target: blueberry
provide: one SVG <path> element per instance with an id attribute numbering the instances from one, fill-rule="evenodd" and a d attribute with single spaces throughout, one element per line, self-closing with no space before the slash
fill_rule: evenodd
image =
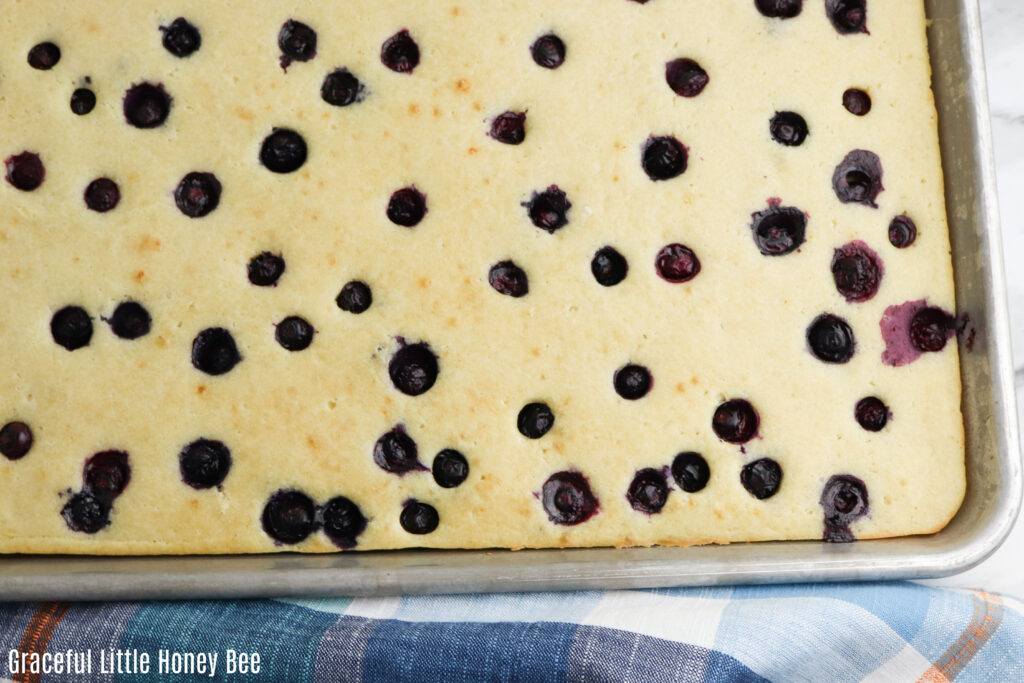
<path id="1" fill-rule="evenodd" d="M 112 316 L 106 321 L 115 335 L 123 339 L 132 340 L 137 339 L 148 334 L 151 329 L 152 319 L 146 308 L 137 302 L 133 301 L 128 301 L 120 304 L 116 307 Z"/>
<path id="2" fill-rule="evenodd" d="M 416 443 L 406 432 L 403 426 L 399 425 L 380 437 L 374 445 L 373 454 L 374 462 L 382 469 L 393 474 L 404 474 L 411 471 L 426 469 L 418 460 L 418 449 Z"/>
<path id="3" fill-rule="evenodd" d="M 307 146 L 303 137 L 296 131 L 284 128 L 274 128 L 271 133 L 262 141 L 259 157 L 261 164 L 273 173 L 286 174 L 296 171 L 306 162 L 308 154 Z"/>
<path id="4" fill-rule="evenodd" d="M 286 316 L 276 325 L 275 338 L 279 345 L 291 352 L 306 350 L 312 343 L 315 331 L 312 325 L 301 316 Z"/>
<path id="5" fill-rule="evenodd" d="M 874 432 L 880 432 L 886 425 L 890 415 L 889 410 L 883 401 L 876 397 L 872 396 L 861 399 L 855 406 L 855 418 L 859 425 L 866 430 Z"/>
<path id="6" fill-rule="evenodd" d="M 254 285 L 264 287 L 275 286 L 285 270 L 286 266 L 285 261 L 281 255 L 268 252 L 263 252 L 250 259 L 247 268 L 248 280 Z"/>
<path id="7" fill-rule="evenodd" d="M 759 417 L 757 412 L 750 402 L 744 399 L 730 399 L 719 405 L 714 412 L 712 423 L 713 430 L 721 440 L 734 444 L 744 444 L 756 436 L 759 426 Z"/>
<path id="8" fill-rule="evenodd" d="M 232 465 L 230 449 L 221 441 L 204 438 L 200 438 L 186 445 L 180 452 L 178 457 L 181 477 L 184 483 L 197 490 L 207 489 L 220 486 L 226 477 Z"/>
<path id="9" fill-rule="evenodd" d="M 262 526 L 266 534 L 281 544 L 295 544 L 304 540 L 316 529 L 316 505 L 306 494 L 296 490 L 278 490 L 268 499 L 261 516 Z"/>
<path id="10" fill-rule="evenodd" d="M 141 129 L 148 129 L 158 127 L 165 122 L 169 114 L 172 102 L 171 96 L 167 93 L 162 84 L 153 84 L 144 82 L 133 86 L 127 90 L 123 99 L 123 113 L 128 124 Z"/>
<path id="11" fill-rule="evenodd" d="M 628 274 L 628 263 L 624 256 L 614 248 L 607 245 L 596 252 L 591 262 L 591 271 L 596 281 L 604 287 L 612 287 L 622 282 Z"/>
<path id="12" fill-rule="evenodd" d="M 663 279 L 671 283 L 685 283 L 696 277 L 701 272 L 701 264 L 697 256 L 689 247 L 674 242 L 662 248 L 657 255 L 655 263 L 658 275 Z"/>
<path id="13" fill-rule="evenodd" d="M 783 256 L 795 251 L 806 241 L 807 215 L 796 207 L 783 207 L 773 204 L 767 209 L 753 214 L 751 224 L 754 242 L 761 253 L 766 256 Z"/>
<path id="14" fill-rule="evenodd" d="M 777 462 L 769 458 L 762 458 L 746 465 L 742 468 L 740 477 L 741 483 L 746 490 L 757 499 L 762 500 L 772 497 L 777 493 L 781 485 L 783 474 L 781 467 Z"/>
<path id="15" fill-rule="evenodd" d="M 84 491 L 74 494 L 62 508 L 61 514 L 69 528 L 73 531 L 90 534 L 94 534 L 109 525 L 110 504 L 100 500 L 90 493 Z"/>
<path id="16" fill-rule="evenodd" d="M 174 193 L 176 205 L 183 214 L 191 218 L 197 218 L 206 216 L 216 209 L 219 204 L 222 187 L 218 179 L 212 173 L 198 172 L 190 172 L 182 178 Z"/>
<path id="17" fill-rule="evenodd" d="M 613 379 L 613 383 L 616 393 L 621 397 L 628 400 L 637 400 L 643 397 L 650 391 L 653 381 L 650 371 L 644 366 L 633 364 L 627 364 L 615 372 Z"/>
<path id="18" fill-rule="evenodd" d="M 532 44 L 530 49 L 531 55 L 536 64 L 547 69 L 556 69 L 564 63 L 566 56 L 566 47 L 563 41 L 555 34 L 547 34 L 540 37 Z"/>
<path id="19" fill-rule="evenodd" d="M 410 396 L 418 396 L 428 391 L 436 382 L 439 372 L 437 357 L 427 343 L 420 342 L 401 346 L 391 358 L 388 368 L 390 377 L 394 386 L 403 393 Z"/>
<path id="20" fill-rule="evenodd" d="M 32 152 L 24 151 L 19 154 L 10 156 L 5 160 L 6 178 L 7 182 L 17 189 L 24 191 L 33 191 L 41 185 L 45 177 L 45 169 L 39 155 Z"/>
<path id="21" fill-rule="evenodd" d="M 329 500 L 321 507 L 320 514 L 324 533 L 336 546 L 342 549 L 350 549 L 356 546 L 358 536 L 362 534 L 367 525 L 367 520 L 356 503 L 344 496 L 338 496 Z"/>
<path id="22" fill-rule="evenodd" d="M 637 472 L 628 489 L 626 497 L 633 509 L 648 514 L 659 514 L 667 501 L 670 491 L 666 476 L 662 471 L 650 467 Z"/>
<path id="23" fill-rule="evenodd" d="M 918 311 L 911 320 L 909 328 L 910 341 L 916 350 L 923 352 L 937 352 L 942 350 L 953 333 L 955 326 L 955 322 L 951 316 L 941 309 L 936 307 L 926 307 Z"/>
<path id="24" fill-rule="evenodd" d="M 497 116 L 492 120 L 490 130 L 490 136 L 500 142 L 510 145 L 520 145 L 525 139 L 526 132 L 525 130 L 526 112 L 519 112 L 507 111 Z"/>
<path id="25" fill-rule="evenodd" d="M 96 104 L 96 98 L 95 94 L 91 89 L 82 87 L 75 90 L 72 94 L 70 101 L 70 108 L 73 113 L 80 116 L 90 113 L 94 108 Z"/>
<path id="26" fill-rule="evenodd" d="M 845 364 L 853 357 L 855 350 L 855 338 L 851 327 L 845 320 L 838 316 L 831 314 L 823 314 L 816 318 L 808 328 L 806 336 L 809 347 L 813 355 L 825 363 L 838 364 Z"/>
<path id="27" fill-rule="evenodd" d="M 321 96 L 323 101 L 333 106 L 344 107 L 363 101 L 365 94 L 365 88 L 358 78 L 345 68 L 340 68 L 326 75 L 321 87 Z"/>
<path id="28" fill-rule="evenodd" d="M 393 223 L 400 226 L 410 228 L 420 224 L 427 212 L 426 196 L 413 186 L 396 190 L 390 197 L 386 212 L 388 219 Z"/>
<path id="29" fill-rule="evenodd" d="M 775 112 L 770 122 L 769 130 L 773 140 L 785 146 L 799 146 L 803 144 L 809 133 L 808 125 L 805 120 L 800 114 L 790 111 Z"/>
<path id="30" fill-rule="evenodd" d="M 234 368 L 242 359 L 233 337 L 229 331 L 223 328 L 208 328 L 203 330 L 195 337 L 192 347 L 192 363 L 195 368 L 207 374 L 216 376 L 225 374 Z"/>
<path id="31" fill-rule="evenodd" d="M 767 17 L 785 19 L 793 18 L 797 16 L 801 13 L 803 0 L 755 0 L 755 6 L 761 14 Z"/>
<path id="32" fill-rule="evenodd" d="M 436 508 L 426 503 L 414 500 L 406 502 L 400 515 L 400 523 L 403 529 L 410 534 L 423 535 L 433 532 L 439 526 L 439 516 Z"/>
<path id="33" fill-rule="evenodd" d="M 894 218 L 890 224 L 888 230 L 889 240 L 893 247 L 902 249 L 910 246 L 915 242 L 918 233 L 916 225 L 912 219 L 905 215 L 901 215 Z"/>
<path id="34" fill-rule="evenodd" d="M 530 200 L 522 204 L 527 210 L 530 219 L 533 225 L 551 234 L 568 224 L 568 213 L 572 205 L 565 192 L 556 185 L 552 185 L 547 189 L 541 192 L 534 192 Z"/>
<path id="35" fill-rule="evenodd" d="M 858 203 L 877 208 L 875 201 L 879 193 L 885 189 L 882 183 L 883 171 L 879 157 L 872 152 L 864 150 L 854 150 L 848 154 L 840 164 L 835 169 L 832 180 L 835 193 L 842 203 Z"/>
<path id="36" fill-rule="evenodd" d="M 369 286 L 365 283 L 361 281 L 350 281 L 344 285 L 336 299 L 336 303 L 339 308 L 344 311 L 355 314 L 360 314 L 369 309 L 373 301 L 372 292 Z"/>
<path id="37" fill-rule="evenodd" d="M 83 308 L 76 306 L 66 306 L 58 311 L 52 316 L 50 326 L 52 337 L 56 343 L 69 351 L 73 351 L 88 346 L 91 340 L 93 329 L 91 318 Z"/>
<path id="38" fill-rule="evenodd" d="M 83 490 L 91 494 L 98 500 L 110 503 L 124 491 L 131 478 L 131 469 L 128 461 L 129 455 L 123 451 L 109 450 L 97 453 L 86 460 L 83 471 Z"/>
<path id="39" fill-rule="evenodd" d="M 469 474 L 469 466 L 465 456 L 453 449 L 444 449 L 435 456 L 432 467 L 432 472 L 436 483 L 443 488 L 453 488 L 462 484 L 467 478 Z"/>
<path id="40" fill-rule="evenodd" d="M 111 179 L 103 177 L 91 181 L 85 190 L 84 195 L 84 200 L 88 209 L 102 213 L 107 212 L 115 208 L 118 204 L 121 198 L 119 187 L 116 182 Z"/>
<path id="41" fill-rule="evenodd" d="M 820 501 L 824 514 L 824 527 L 823 540 L 827 542 L 840 543 L 851 542 L 856 540 L 849 526 L 855 521 L 868 514 L 870 508 L 868 492 L 865 483 L 860 479 L 851 475 L 833 475 L 824 486 Z"/>
<path id="42" fill-rule="evenodd" d="M 51 42 L 43 42 L 32 47 L 28 53 L 27 62 L 33 68 L 39 70 L 47 70 L 51 69 L 58 63 L 61 58 L 61 51 L 59 47 Z"/>
<path id="43" fill-rule="evenodd" d="M 555 417 L 551 409 L 546 403 L 538 402 L 531 402 L 523 407 L 520 411 L 517 418 L 517 429 L 524 436 L 531 439 L 538 439 L 547 434 L 554 425 Z"/>
<path id="44" fill-rule="evenodd" d="M 178 17 L 168 27 L 159 27 L 163 34 L 162 43 L 165 49 L 173 55 L 180 58 L 188 57 L 197 51 L 201 45 L 201 37 L 198 28 L 182 17 Z"/>
<path id="45" fill-rule="evenodd" d="M 689 98 L 695 97 L 701 93 L 709 82 L 709 77 L 706 71 L 694 60 L 687 58 L 679 58 L 666 63 L 665 72 L 666 82 L 676 95 Z"/>
<path id="46" fill-rule="evenodd" d="M 851 113 L 857 116 L 865 116 L 870 112 L 872 104 L 871 99 L 867 92 L 854 88 L 850 88 L 845 91 L 843 95 L 843 106 Z"/>
<path id="47" fill-rule="evenodd" d="M 289 19 L 282 26 L 278 35 L 278 45 L 281 52 L 280 63 L 284 70 L 293 62 L 308 62 L 316 56 L 317 42 L 317 32 L 304 23 Z"/>
<path id="48" fill-rule="evenodd" d="M 598 501 L 592 492 L 586 479 L 581 473 L 573 471 L 563 471 L 551 475 L 543 485 L 541 493 L 543 508 L 552 522 L 561 525 L 575 525 L 586 521 L 596 513 L 599 507 Z"/>
<path id="49" fill-rule="evenodd" d="M 418 46 L 407 30 L 403 29 L 383 42 L 380 55 L 382 63 L 389 69 L 398 73 L 412 73 L 420 61 L 420 51 Z"/>
<path id="50" fill-rule="evenodd" d="M 498 293 L 516 298 L 525 296 L 529 291 L 528 278 L 524 270 L 511 261 L 507 260 L 498 263 L 491 267 L 488 276 L 489 283 Z"/>
<path id="51" fill-rule="evenodd" d="M 685 147 L 675 138 L 671 136 L 651 136 L 643 144 L 641 150 L 641 160 L 644 171 L 652 181 L 664 181 L 677 177 L 686 171 L 688 162 L 688 153 Z"/>
<path id="52" fill-rule="evenodd" d="M 704 457 L 695 452 L 684 452 L 679 454 L 674 458 L 671 468 L 672 475 L 678 486 L 684 491 L 691 493 L 699 492 L 706 487 L 710 478 L 710 468 Z"/>
<path id="53" fill-rule="evenodd" d="M 12 421 L 0 428 L 0 454 L 10 460 L 17 460 L 25 456 L 32 448 L 34 441 L 34 437 L 30 427 L 26 423 L 19 421 Z"/>
<path id="54" fill-rule="evenodd" d="M 831 269 L 837 290 L 848 302 L 864 302 L 873 298 L 878 291 L 884 271 L 883 266 L 877 254 L 859 239 L 835 250 L 831 265 Z"/>
<path id="55" fill-rule="evenodd" d="M 866 23 L 867 17 L 866 0 L 825 0 L 826 14 L 837 31 L 841 34 L 851 34 L 860 32 L 867 33 Z"/>

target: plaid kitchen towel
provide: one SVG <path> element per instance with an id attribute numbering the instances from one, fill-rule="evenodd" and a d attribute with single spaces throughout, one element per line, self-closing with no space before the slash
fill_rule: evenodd
<path id="1" fill-rule="evenodd" d="M 986 592 L 939 589 L 911 583 L 889 583 L 384 598 L 123 603 L 0 603 L 0 648 L 5 660 L 0 676 L 12 681 L 193 681 L 197 680 L 478 682 L 483 681 L 859 681 L 1024 681 L 1024 602 Z"/>

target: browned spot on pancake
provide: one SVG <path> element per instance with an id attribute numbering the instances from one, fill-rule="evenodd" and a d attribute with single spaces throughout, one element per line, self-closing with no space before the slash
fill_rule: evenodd
<path id="1" fill-rule="evenodd" d="M 306 441 L 311 450 L 315 452 L 319 452 L 319 446 L 315 438 L 311 435 L 307 435 Z"/>
<path id="2" fill-rule="evenodd" d="M 423 288 L 427 288 L 431 285 L 431 281 L 427 276 L 422 276 L 417 279 L 417 283 L 418 287 Z"/>
<path id="3" fill-rule="evenodd" d="M 455 327 L 457 323 L 457 319 L 455 317 L 451 317 L 447 319 L 445 324 L 447 328 L 451 328 Z"/>
<path id="4" fill-rule="evenodd" d="M 162 336 L 158 336 L 155 341 L 156 345 L 160 348 L 165 348 L 167 345 L 167 340 Z"/>
<path id="5" fill-rule="evenodd" d="M 477 154 L 479 151 L 479 149 L 475 147 L 470 147 L 468 150 L 468 154 L 471 155 Z"/>
<path id="6" fill-rule="evenodd" d="M 202 384 L 197 386 L 197 394 L 200 395 L 204 394 L 207 389 L 207 386 Z"/>
<path id="7" fill-rule="evenodd" d="M 691 384 L 696 385 L 698 384 L 698 379 L 696 376 L 692 376 L 690 382 L 691 380 Z"/>
<path id="8" fill-rule="evenodd" d="M 535 347 L 530 350 L 531 355 L 535 357 L 539 357 L 541 354 L 541 350 L 539 347 Z"/>
<path id="9" fill-rule="evenodd" d="M 144 270 L 139 270 L 135 273 L 134 278 L 135 280 L 140 283 L 146 278 L 146 274 Z"/>
<path id="10" fill-rule="evenodd" d="M 564 443 L 560 442 L 561 441 L 557 441 L 552 444 L 552 448 L 559 453 L 563 453 L 565 448 Z"/>
<path id="11" fill-rule="evenodd" d="M 411 115 L 417 115 L 420 111 L 420 106 L 416 103 L 409 103 L 408 110 Z"/>
<path id="12" fill-rule="evenodd" d="M 434 106 L 433 109 L 433 113 L 434 117 L 439 117 L 441 116 L 441 112 L 439 108 L 440 107 Z"/>
<path id="13" fill-rule="evenodd" d="M 685 383 L 681 382 L 678 382 L 675 387 L 678 393 L 685 393 Z"/>
<path id="14" fill-rule="evenodd" d="M 250 111 L 242 107 L 238 107 L 234 110 L 237 117 L 243 120 L 250 121 L 254 119 L 254 114 Z"/>
<path id="15" fill-rule="evenodd" d="M 468 79 L 464 78 L 459 78 L 455 85 L 457 91 L 463 92 L 467 92 L 471 89 L 471 85 Z"/>
<path id="16" fill-rule="evenodd" d="M 613 182 L 619 182 L 619 176 L 617 175 L 615 176 L 613 176 Z"/>
<path id="17" fill-rule="evenodd" d="M 189 500 L 189 507 L 194 510 L 198 510 L 199 506 L 199 503 L 198 499 L 193 498 Z"/>
<path id="18" fill-rule="evenodd" d="M 451 8 L 451 12 L 452 16 L 458 16 L 460 12 L 460 8 L 458 6 L 454 6 Z"/>
<path id="19" fill-rule="evenodd" d="M 156 251 L 160 249 L 162 245 L 160 239 L 149 235 L 144 235 L 140 241 L 138 249 L 141 251 Z"/>
<path id="20" fill-rule="evenodd" d="M 482 104 L 479 102 L 474 102 L 473 105 L 474 110 L 478 111 L 482 111 Z"/>

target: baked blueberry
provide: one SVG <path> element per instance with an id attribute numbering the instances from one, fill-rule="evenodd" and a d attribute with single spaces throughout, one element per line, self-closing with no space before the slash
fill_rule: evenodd
<path id="1" fill-rule="evenodd" d="M 194 489 L 200 490 L 220 486 L 226 477 L 232 465 L 230 449 L 221 441 L 204 438 L 200 438 L 186 445 L 179 453 L 179 468 L 183 482 Z"/>
<path id="2" fill-rule="evenodd" d="M 75 90 L 72 94 L 70 101 L 70 108 L 73 113 L 80 116 L 90 113 L 95 107 L 96 103 L 96 97 L 94 92 L 88 88 L 83 87 Z"/>
<path id="3" fill-rule="evenodd" d="M 872 152 L 864 150 L 854 150 L 848 154 L 836 168 L 833 175 L 833 187 L 837 196 L 842 203 L 860 203 L 877 209 L 875 201 L 879 193 L 884 190 L 882 182 L 883 174 L 882 166 L 878 156 Z"/>
<path id="4" fill-rule="evenodd" d="M 91 181 L 84 191 L 84 200 L 88 209 L 102 213 L 110 211 L 117 206 L 121 198 L 119 187 L 116 182 L 109 178 L 104 177 Z"/>
<path id="5" fill-rule="evenodd" d="M 525 139 L 526 132 L 525 130 L 526 112 L 519 112 L 507 111 L 497 116 L 492 120 L 490 128 L 490 136 L 500 142 L 511 145 L 520 145 Z"/>
<path id="6" fill-rule="evenodd" d="M 141 129 L 148 129 L 158 127 L 166 121 L 172 105 L 172 99 L 161 84 L 155 84 L 144 82 L 132 86 L 127 90 L 123 99 L 123 114 L 128 124 Z"/>
<path id="7" fill-rule="evenodd" d="M 604 287 L 612 287 L 622 282 L 628 274 L 628 262 L 622 254 L 611 246 L 606 246 L 596 252 L 591 262 L 591 271 L 596 281 Z"/>
<path id="8" fill-rule="evenodd" d="M 550 520 L 556 524 L 569 526 L 579 524 L 591 518 L 598 510 L 599 504 L 586 479 L 581 473 L 574 471 L 561 471 L 550 476 L 543 485 L 541 493 L 542 505 Z"/>
<path id="9" fill-rule="evenodd" d="M 880 432 L 886 425 L 890 416 L 889 409 L 882 400 L 873 396 L 861 399 L 855 406 L 855 418 L 859 425 L 866 430 L 874 432 Z"/>
<path id="10" fill-rule="evenodd" d="M 90 534 L 94 534 L 109 525 L 110 506 L 108 502 L 102 501 L 89 492 L 85 491 L 73 494 L 62 509 L 61 514 L 69 528 L 73 531 Z"/>
<path id="11" fill-rule="evenodd" d="M 951 316 L 941 309 L 936 307 L 925 307 L 914 314 L 909 326 L 909 332 L 910 340 L 915 349 L 922 352 L 937 352 L 942 350 L 954 332 L 955 326 L 955 321 Z"/>
<path id="12" fill-rule="evenodd" d="M 427 343 L 420 342 L 412 344 L 404 344 L 395 352 L 390 361 L 388 368 L 390 377 L 395 387 L 404 394 L 411 396 L 418 396 L 428 391 L 436 382 L 439 372 L 437 357 Z"/>
<path id="13" fill-rule="evenodd" d="M 674 242 L 662 248 L 657 255 L 655 263 L 657 273 L 663 279 L 671 283 L 685 283 L 696 277 L 701 272 L 701 264 L 697 256 L 689 247 Z"/>
<path id="14" fill-rule="evenodd" d="M 857 240 L 841 247 L 834 252 L 831 269 L 837 290 L 848 302 L 863 302 L 872 299 L 878 291 L 884 272 L 883 266 L 876 252 L 861 241 Z"/>
<path id="15" fill-rule="evenodd" d="M 32 448 L 34 441 L 34 437 L 30 427 L 26 423 L 19 421 L 12 421 L 0 428 L 0 454 L 10 460 L 17 460 L 25 456 Z"/>
<path id="16" fill-rule="evenodd" d="M 336 299 L 336 303 L 339 308 L 344 311 L 355 314 L 360 314 L 368 310 L 372 304 L 373 300 L 371 288 L 365 282 L 353 280 L 344 285 Z"/>
<path id="17" fill-rule="evenodd" d="M 83 471 L 83 490 L 91 494 L 100 501 L 111 502 L 124 491 L 131 478 L 131 469 L 128 461 L 129 455 L 123 451 L 109 450 L 95 454 L 86 460 Z"/>
<path id="18" fill-rule="evenodd" d="M 832 314 L 822 314 L 816 318 L 808 328 L 806 336 L 809 347 L 813 355 L 823 362 L 834 364 L 843 364 L 847 362 L 853 357 L 855 350 L 855 339 L 851 326 L 842 318 Z"/>
<path id="19" fill-rule="evenodd" d="M 275 286 L 285 270 L 286 266 L 285 261 L 281 255 L 268 252 L 263 252 L 250 259 L 247 268 L 248 280 L 254 285 L 264 287 Z"/>
<path id="20" fill-rule="evenodd" d="M 759 426 L 759 417 L 757 412 L 750 402 L 744 399 L 730 399 L 719 405 L 714 412 L 712 423 L 713 430 L 721 440 L 734 444 L 743 444 L 754 438 L 757 434 Z"/>
<path id="21" fill-rule="evenodd" d="M 320 510 L 323 531 L 332 543 L 342 549 L 349 549 L 357 546 L 357 538 L 365 529 L 367 525 L 367 520 L 356 503 L 344 496 L 338 496 L 326 502 Z"/>
<path id="22" fill-rule="evenodd" d="M 301 351 L 307 349 L 313 341 L 315 331 L 312 325 L 302 317 L 293 315 L 284 318 L 277 324 L 275 332 L 275 339 L 283 348 L 291 352 Z"/>
<path id="23" fill-rule="evenodd" d="M 262 141 L 259 157 L 261 164 L 273 173 L 284 174 L 291 173 L 298 170 L 307 160 L 308 150 L 304 138 L 296 131 L 284 128 L 274 128 L 271 133 Z"/>
<path id="24" fill-rule="evenodd" d="M 426 468 L 418 461 L 418 449 L 416 443 L 406 432 L 402 425 L 398 425 L 380 437 L 374 445 L 373 456 L 374 462 L 382 469 L 393 474 L 402 474 L 416 470 L 422 470 Z"/>
<path id="25" fill-rule="evenodd" d="M 528 278 L 524 270 L 511 261 L 507 260 L 498 263 L 491 267 L 488 276 L 489 283 L 498 293 L 516 298 L 525 296 L 529 291 Z"/>
<path id="26" fill-rule="evenodd" d="M 801 13 L 803 0 L 755 0 L 755 6 L 761 14 L 767 17 L 784 19 L 793 18 L 797 16 Z"/>
<path id="27" fill-rule="evenodd" d="M 770 202 L 769 209 L 752 214 L 752 228 L 754 242 L 761 253 L 766 256 L 783 256 L 795 251 L 806 241 L 807 215 L 796 207 L 783 207 Z"/>
<path id="28" fill-rule="evenodd" d="M 867 487 L 861 479 L 847 474 L 832 476 L 825 485 L 820 500 L 824 513 L 824 527 L 823 540 L 827 542 L 851 542 L 856 540 L 849 526 L 855 521 L 868 514 L 870 507 Z"/>
<path id="29" fill-rule="evenodd" d="M 201 331 L 194 339 L 192 347 L 192 363 L 195 368 L 207 374 L 216 376 L 225 374 L 234 368 L 242 359 L 234 339 L 230 332 L 223 328 L 208 328 Z"/>
<path id="30" fill-rule="evenodd" d="M 825 6 L 826 14 L 835 28 L 840 34 L 867 33 L 866 23 L 867 17 L 866 0 L 825 0 Z"/>
<path id="31" fill-rule="evenodd" d="M 180 58 L 188 57 L 197 51 L 201 45 L 201 36 L 198 28 L 182 17 L 178 17 L 168 27 L 160 27 L 160 31 L 163 32 L 162 44 L 167 51 L 173 55 Z"/>
<path id="32" fill-rule="evenodd" d="M 152 322 L 151 316 L 145 307 L 136 301 L 127 301 L 118 305 L 110 318 L 106 320 L 114 334 L 122 339 L 135 340 L 150 333 Z"/>
<path id="33" fill-rule="evenodd" d="M 871 99 L 867 92 L 856 88 L 850 88 L 845 91 L 843 95 L 843 106 L 851 113 L 857 116 L 864 116 L 870 112 L 872 104 Z"/>
<path id="34" fill-rule="evenodd" d="M 39 70 L 48 70 L 53 68 L 59 61 L 61 57 L 61 50 L 57 45 L 51 42 L 44 42 L 35 45 L 29 50 L 27 58 L 28 64 L 33 68 Z"/>
<path id="35" fill-rule="evenodd" d="M 681 490 L 692 493 L 703 490 L 707 485 L 710 478 L 710 468 L 704 457 L 695 452 L 682 452 L 675 457 L 671 466 L 672 476 Z"/>
<path id="36" fill-rule="evenodd" d="M 762 458 L 746 465 L 742 468 L 740 476 L 741 483 L 746 490 L 757 499 L 762 500 L 769 498 L 777 493 L 781 485 L 783 474 L 781 467 L 777 462 L 769 458 Z"/>
<path id="37" fill-rule="evenodd" d="M 769 130 L 773 140 L 785 146 L 799 146 L 803 144 L 809 133 L 807 122 L 800 114 L 790 111 L 775 112 L 770 122 Z"/>
<path id="38" fill-rule="evenodd" d="M 652 468 L 646 468 L 637 472 L 628 489 L 626 497 L 633 509 L 648 514 L 658 514 L 666 504 L 670 491 L 665 473 L 660 470 Z"/>
<path id="39" fill-rule="evenodd" d="M 552 185 L 542 192 L 534 192 L 530 200 L 522 204 L 527 210 L 530 219 L 533 225 L 552 234 L 566 225 L 569 220 L 567 215 L 572 205 L 565 192 L 556 185 Z"/>
<path id="40" fill-rule="evenodd" d="M 547 34 L 540 37 L 532 44 L 530 49 L 531 55 L 536 64 L 547 69 L 556 69 L 564 63 L 566 56 L 566 47 L 563 41 L 555 34 Z"/>
<path id="41" fill-rule="evenodd" d="M 308 62 L 316 56 L 317 44 L 317 32 L 305 23 L 289 19 L 282 26 L 278 35 L 278 45 L 281 52 L 280 63 L 285 71 L 292 62 Z"/>
<path id="42" fill-rule="evenodd" d="M 295 544 L 304 540 L 316 529 L 316 505 L 306 494 L 296 490 L 278 490 L 268 499 L 261 516 L 262 526 L 266 534 L 280 544 Z"/>
<path id="43" fill-rule="evenodd" d="M 93 332 L 92 320 L 86 311 L 78 306 L 67 306 L 57 311 L 52 317 L 50 325 L 52 337 L 56 343 L 69 351 L 73 351 L 89 345 Z"/>
<path id="44" fill-rule="evenodd" d="M 520 411 L 517 418 L 517 429 L 524 436 L 531 439 L 539 439 L 548 433 L 553 426 L 555 417 L 551 409 L 545 402 L 531 402 L 523 407 Z"/>
<path id="45" fill-rule="evenodd" d="M 321 87 L 321 96 L 324 102 L 334 106 L 345 107 L 362 101 L 365 96 L 365 88 L 358 78 L 345 68 L 339 68 L 326 75 Z"/>
<path id="46" fill-rule="evenodd" d="M 453 449 L 444 449 L 435 456 L 432 467 L 432 472 L 436 483 L 443 488 L 453 488 L 462 484 L 469 475 L 469 466 L 465 457 L 459 452 Z"/>
<path id="47" fill-rule="evenodd" d="M 428 504 L 415 500 L 409 500 L 404 505 L 400 517 L 400 524 L 405 531 L 411 534 L 424 535 L 433 532 L 439 526 L 439 516 L 436 508 Z"/>
<path id="48" fill-rule="evenodd" d="M 403 29 L 383 42 L 380 55 L 382 63 L 389 69 L 398 73 L 412 73 L 420 61 L 420 51 L 418 45 L 407 30 Z"/>
<path id="49" fill-rule="evenodd" d="M 183 214 L 191 218 L 204 217 L 216 209 L 219 204 L 222 187 L 218 179 L 212 173 L 200 172 L 190 172 L 182 178 L 174 193 L 176 205 Z"/>
<path id="50" fill-rule="evenodd" d="M 643 397 L 650 391 L 653 381 L 650 371 L 644 366 L 633 364 L 627 364 L 614 373 L 613 382 L 616 393 L 621 397 L 628 400 L 637 400 Z"/>
<path id="51" fill-rule="evenodd" d="M 41 185 L 45 178 L 45 169 L 39 155 L 32 152 L 24 151 L 18 154 L 8 157 L 5 161 L 6 178 L 7 182 L 17 189 L 24 191 L 33 191 Z"/>
<path id="52" fill-rule="evenodd" d="M 695 97 L 701 93 L 709 82 L 709 77 L 706 71 L 693 59 L 685 58 L 679 58 L 666 63 L 665 72 L 666 82 L 676 95 L 689 98 Z"/>
<path id="53" fill-rule="evenodd" d="M 426 196 L 413 185 L 396 191 L 390 197 L 386 212 L 388 219 L 393 223 L 400 226 L 410 228 L 420 224 L 427 212 Z"/>
<path id="54" fill-rule="evenodd" d="M 918 233 L 916 225 L 912 219 L 906 215 L 902 215 L 894 218 L 891 222 L 888 230 L 889 240 L 893 247 L 902 249 L 910 246 L 915 242 Z"/>
<path id="55" fill-rule="evenodd" d="M 651 136 L 643 144 L 641 150 L 641 161 L 644 171 L 652 181 L 664 181 L 677 177 L 686 171 L 688 162 L 688 153 L 686 148 L 675 138 L 671 136 Z"/>

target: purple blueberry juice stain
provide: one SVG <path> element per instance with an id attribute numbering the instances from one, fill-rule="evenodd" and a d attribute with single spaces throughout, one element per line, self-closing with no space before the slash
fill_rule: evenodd
<path id="1" fill-rule="evenodd" d="M 543 486 L 539 497 L 550 521 L 558 525 L 571 526 L 585 522 L 599 511 L 599 502 L 592 492 L 585 476 L 577 471 L 563 471 L 551 475 Z"/>
<path id="2" fill-rule="evenodd" d="M 851 524 L 869 513 L 870 507 L 867 487 L 861 479 L 848 474 L 833 475 L 825 485 L 820 500 L 824 513 L 824 522 L 823 541 L 833 543 L 848 543 L 856 540 L 850 528 Z"/>
<path id="3" fill-rule="evenodd" d="M 881 333 L 886 346 L 882 354 L 882 363 L 895 367 L 900 367 L 915 362 L 925 351 L 939 351 L 945 346 L 945 342 L 953 336 L 955 324 L 952 316 L 941 309 L 928 306 L 926 300 L 922 299 L 888 307 L 880 322 Z"/>

